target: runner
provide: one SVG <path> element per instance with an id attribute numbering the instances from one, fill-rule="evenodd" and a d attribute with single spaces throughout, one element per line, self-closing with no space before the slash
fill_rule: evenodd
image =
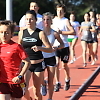
<path id="1" fill-rule="evenodd" d="M 43 29 L 42 24 L 42 15 L 41 15 L 38 13 L 39 7 L 36 1 L 32 1 L 34 2 L 30 2 L 30 7 L 29 8 L 30 10 L 34 10 L 36 12 L 37 16 L 37 18 L 36 27 L 40 29 Z M 20 30 L 27 28 L 24 26 L 26 26 L 25 23 L 26 25 L 25 18 L 25 14 L 20 20 L 19 24 Z"/>
<path id="2" fill-rule="evenodd" d="M 90 18 L 90 22 L 91 20 L 91 19 L 95 17 L 95 12 L 91 10 L 89 12 Z"/>
<path id="3" fill-rule="evenodd" d="M 70 22 L 74 29 L 76 34 L 74 35 L 68 35 L 68 39 L 67 39 L 69 43 L 70 48 L 70 52 L 71 58 L 70 64 L 74 63 L 75 60 L 76 62 L 75 50 L 75 46 L 77 42 L 78 38 L 77 32 L 78 34 L 80 26 L 80 25 L 78 21 L 75 21 L 75 15 L 76 14 L 72 13 L 70 15 Z"/>
<path id="4" fill-rule="evenodd" d="M 93 42 L 92 33 L 91 32 L 95 31 L 95 28 L 93 23 L 91 22 L 90 21 L 90 17 L 89 13 L 85 13 L 84 16 L 84 22 L 81 23 L 81 26 L 79 34 L 81 34 L 81 43 L 83 51 L 83 55 L 82 53 L 83 57 L 83 67 L 86 67 L 87 65 L 86 59 L 86 55 L 87 47 L 89 48 L 89 52 L 91 56 L 93 61 L 92 61 L 91 65 L 93 65 L 95 63 L 93 50 L 92 47 Z"/>
<path id="5" fill-rule="evenodd" d="M 0 48 L 0 100 L 11 100 L 12 97 L 12 100 L 21 100 L 21 98 L 24 94 L 25 90 L 25 84 L 23 78 L 23 77 L 30 65 L 30 62 L 28 57 L 24 50 L 21 46 L 21 45 L 18 44 L 12 41 L 11 39 L 13 35 L 14 31 L 14 27 L 15 27 L 13 23 L 9 21 L 0 21 L 0 41 L 1 39 Z M 25 64 L 24 64 L 23 68 L 20 67 L 22 59 Z M 16 59 L 17 57 L 17 61 Z"/>
<path id="6" fill-rule="evenodd" d="M 98 59 L 97 53 L 98 51 L 98 38 L 96 37 L 99 37 L 98 30 L 98 26 L 96 24 L 96 18 L 91 18 L 91 22 L 93 22 L 96 30 L 94 31 L 96 32 L 91 32 L 92 34 L 93 42 L 92 47 L 94 55 L 94 58 L 96 62 Z M 91 59 L 91 55 L 89 54 L 88 62 L 89 61 L 90 63 Z M 94 62 L 91 64 L 94 65 L 96 63 Z"/>
<path id="7" fill-rule="evenodd" d="M 55 72 L 56 60 L 55 56 L 55 52 L 50 53 L 42 52 L 43 54 L 45 65 L 47 69 L 48 78 L 47 83 L 48 81 L 48 100 L 52 100 L 53 93 L 54 89 L 53 81 Z M 57 39 L 59 41 L 60 45 L 56 47 L 52 47 L 54 48 L 54 51 L 58 49 L 60 49 L 64 47 L 63 41 L 61 39 L 59 33 L 58 33 L 55 31 L 51 29 L 52 19 L 53 15 L 49 12 L 47 12 L 43 14 L 43 25 L 44 29 L 43 30 L 46 35 L 47 35 L 48 39 L 52 46 L 53 46 L 55 39 Z M 47 93 L 46 83 L 44 80 L 42 86 L 41 91 L 41 93 L 44 97 Z"/>
<path id="8" fill-rule="evenodd" d="M 69 52 L 69 45 L 67 41 L 66 42 L 67 36 L 72 34 L 73 35 L 75 34 L 74 30 L 70 23 L 68 19 L 64 17 L 65 13 L 66 13 L 66 9 L 65 6 L 60 4 L 61 5 L 57 5 L 56 8 L 57 15 L 53 20 L 53 26 L 52 24 L 53 29 L 57 31 L 60 35 L 60 36 L 64 43 L 64 48 L 56 51 L 56 60 L 57 62 L 56 66 L 57 66 L 55 70 L 55 75 L 56 83 L 54 91 L 56 92 L 59 91 L 59 90 L 61 86 L 59 78 L 59 65 L 61 59 L 63 70 L 64 68 L 65 74 L 65 83 L 64 90 L 68 90 L 70 87 L 70 77 L 69 68 L 67 64 L 68 64 L 70 50 Z M 58 46 L 60 44 L 56 41 L 55 40 L 54 46 Z"/>
<path id="9" fill-rule="evenodd" d="M 36 28 L 36 22 L 37 18 L 36 14 L 34 10 L 29 10 L 28 12 L 27 10 L 25 17 L 26 15 L 26 27 L 27 27 L 26 29 L 19 32 L 19 38 L 18 43 L 22 44 L 29 57 L 31 62 L 31 66 L 28 71 L 27 70 L 26 77 L 27 91 L 28 91 L 28 87 L 31 74 L 32 73 L 33 84 L 34 90 L 35 100 L 42 100 L 42 96 L 40 92 L 40 88 L 42 81 L 44 73 L 45 66 L 44 65 L 42 51 L 47 52 L 51 52 L 53 51 L 51 46 L 46 36 L 43 31 L 39 30 L 41 29 Z M 30 100 L 29 93 L 27 92 L 26 96 L 24 96 L 28 99 L 26 100 Z M 46 47 L 42 47 L 42 44 L 46 45 L 44 46 Z"/>

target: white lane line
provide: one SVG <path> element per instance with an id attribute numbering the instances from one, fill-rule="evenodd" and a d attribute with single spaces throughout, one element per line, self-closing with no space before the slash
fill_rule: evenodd
<path id="1" fill-rule="evenodd" d="M 29 90 L 33 88 L 34 87 L 32 86 L 27 89 Z"/>

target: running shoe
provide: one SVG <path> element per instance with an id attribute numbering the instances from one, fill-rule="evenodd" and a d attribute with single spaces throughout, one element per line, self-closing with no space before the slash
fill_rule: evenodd
<path id="1" fill-rule="evenodd" d="M 95 56 L 95 59 L 93 60 L 97 61 L 98 60 L 98 56 Z"/>
<path id="2" fill-rule="evenodd" d="M 74 55 L 73 61 L 76 61 L 76 57 Z"/>
<path id="3" fill-rule="evenodd" d="M 94 61 L 90 64 L 93 65 L 95 64 L 95 61 Z"/>
<path id="4" fill-rule="evenodd" d="M 91 56 L 89 56 L 88 61 L 89 62 L 91 62 Z"/>
<path id="5" fill-rule="evenodd" d="M 73 64 L 74 62 L 74 60 L 72 60 L 71 59 L 70 64 Z"/>
<path id="6" fill-rule="evenodd" d="M 64 89 L 65 91 L 69 90 L 70 86 L 70 80 L 67 82 L 65 82 Z"/>
<path id="7" fill-rule="evenodd" d="M 74 62 L 75 60 L 76 62 L 76 57 L 74 56 L 73 60 L 72 60 L 68 63 L 73 64 Z"/>
<path id="8" fill-rule="evenodd" d="M 58 92 L 61 87 L 61 85 L 62 84 L 59 83 L 55 84 L 54 91 L 57 92 Z"/>
<path id="9" fill-rule="evenodd" d="M 46 96 L 47 92 L 47 88 L 46 81 L 44 81 L 45 83 L 45 85 L 41 85 L 41 91 L 40 91 L 42 96 Z"/>
<path id="10" fill-rule="evenodd" d="M 83 67 L 86 67 L 87 65 L 87 63 L 85 63 L 84 62 Z"/>

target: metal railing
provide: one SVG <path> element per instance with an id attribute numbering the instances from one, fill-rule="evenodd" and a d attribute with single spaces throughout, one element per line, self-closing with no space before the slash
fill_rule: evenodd
<path id="1" fill-rule="evenodd" d="M 82 84 L 77 91 L 73 94 L 69 100 L 78 100 L 82 95 L 85 91 L 91 84 L 100 72 L 100 67 L 98 67 L 93 73 L 85 82 L 85 83 Z"/>

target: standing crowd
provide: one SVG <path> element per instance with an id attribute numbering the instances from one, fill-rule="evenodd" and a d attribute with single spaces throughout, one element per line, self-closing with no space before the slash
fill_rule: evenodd
<path id="1" fill-rule="evenodd" d="M 68 65 L 68 61 L 71 65 L 72 64 L 77 60 L 75 52 L 75 46 L 78 40 L 79 39 L 80 39 L 82 48 L 83 63 L 83 67 L 87 67 L 87 49 L 88 51 L 88 59 L 89 63 L 91 60 L 91 65 L 94 65 L 95 63 L 98 59 L 97 52 L 98 54 L 98 41 L 100 30 L 100 14 L 95 15 L 93 11 L 84 14 L 84 20 L 81 24 L 77 21 L 76 20 L 76 15 L 73 13 L 70 14 L 69 19 L 65 17 L 66 11 L 66 7 L 62 4 L 58 4 L 56 7 L 56 12 L 57 16 L 54 17 L 50 12 L 47 12 L 42 15 L 41 16 L 38 12 L 39 8 L 38 3 L 34 1 L 30 3 L 30 5 L 29 9 L 25 14 L 20 20 L 19 25 L 20 29 L 18 35 L 18 43 L 16 43 L 11 39 L 14 33 L 15 25 L 13 22 L 4 20 L 5 21 L 0 21 L 0 41 L 1 39 L 0 48 L 0 100 L 19 100 L 23 97 L 23 95 L 26 100 L 33 100 L 34 96 L 34 100 L 43 100 L 41 96 L 45 96 L 48 91 L 48 99 L 46 100 L 53 100 L 53 93 L 55 92 L 59 92 L 61 85 L 60 78 L 59 65 L 62 64 L 62 67 L 65 73 L 64 88 L 65 92 L 66 91 L 70 89 L 70 83 L 71 79 L 70 74 L 70 70 Z M 32 80 L 33 89 L 34 95 L 33 97 L 30 96 L 30 93 L 28 89 L 30 80 Z M 45 70 L 47 70 L 47 74 L 48 76 L 46 81 L 45 79 Z M 54 83 L 54 77 L 55 79 L 55 86 Z M 47 88 L 48 85 L 48 90 Z"/>

